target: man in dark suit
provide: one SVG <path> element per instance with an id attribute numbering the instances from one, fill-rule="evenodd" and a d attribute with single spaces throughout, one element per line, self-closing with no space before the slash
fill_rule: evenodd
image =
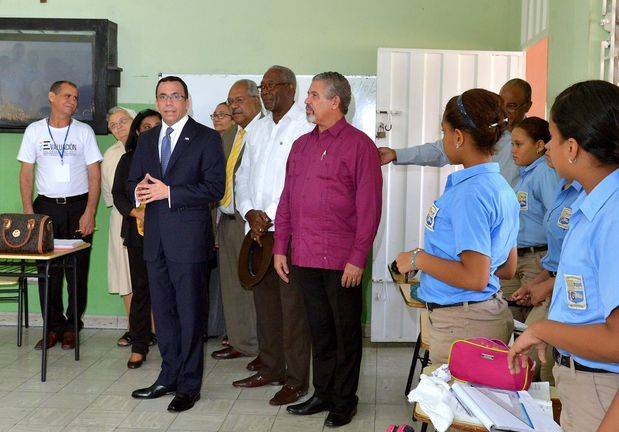
<path id="1" fill-rule="evenodd" d="M 225 185 L 225 165 L 220 136 L 217 132 L 188 117 L 189 102 L 187 86 L 179 77 L 168 76 L 161 79 L 156 86 L 157 106 L 162 116 L 162 125 L 142 134 L 133 158 L 129 179 L 130 189 L 135 191 L 136 202 L 146 203 L 144 226 L 144 258 L 147 263 L 152 305 L 157 331 L 159 348 L 163 359 L 160 375 L 152 386 L 134 391 L 131 396 L 140 399 L 153 399 L 168 394 L 176 394 L 167 410 L 177 412 L 189 410 L 199 398 L 203 372 L 203 308 L 205 303 L 207 264 L 213 245 L 213 235 L 209 209 L 209 204 L 222 198 Z"/>

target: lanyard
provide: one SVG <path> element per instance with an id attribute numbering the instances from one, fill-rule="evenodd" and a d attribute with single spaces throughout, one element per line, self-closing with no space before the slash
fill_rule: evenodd
<path id="1" fill-rule="evenodd" d="M 59 155 L 61 160 L 61 165 L 64 165 L 64 155 L 66 144 L 70 129 L 72 121 L 72 119 L 70 122 L 67 128 L 62 148 L 62 151 L 58 149 L 58 147 L 51 132 L 51 130 L 49 124 L 49 117 L 46 121 L 47 126 L 50 137 L 53 143 L 54 144 Z"/>

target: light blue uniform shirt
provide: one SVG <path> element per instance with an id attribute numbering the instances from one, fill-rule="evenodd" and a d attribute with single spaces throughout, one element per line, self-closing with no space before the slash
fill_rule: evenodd
<path id="1" fill-rule="evenodd" d="M 499 279 L 494 273 L 499 266 L 506 262 L 511 249 L 516 246 L 519 207 L 512 190 L 507 182 L 499 173 L 499 165 L 495 163 L 485 163 L 455 172 L 448 176 L 444 193 L 431 207 L 426 217 L 424 236 L 424 248 L 427 253 L 447 260 L 460 261 L 460 254 L 464 251 L 474 251 L 490 257 L 490 274 L 488 286 L 482 291 L 467 290 L 449 285 L 425 273 L 421 274 L 418 296 L 424 301 L 446 305 L 468 301 L 480 301 L 487 300 L 500 289 Z"/>
<path id="2" fill-rule="evenodd" d="M 569 230 L 564 240 L 548 318 L 555 321 L 574 325 L 595 324 L 604 323 L 613 310 L 619 306 L 619 279 L 617 275 L 617 267 L 619 263 L 619 168 L 596 186 L 590 194 L 582 193 L 572 205 L 572 213 Z M 589 360 L 573 355 L 575 361 L 588 367 L 597 368 L 619 373 L 619 363 L 604 363 Z M 558 350 L 565 355 L 572 355 L 564 350 Z"/>
<path id="3" fill-rule="evenodd" d="M 555 200 L 557 187 L 560 179 L 554 170 L 547 163 L 546 158 L 542 156 L 526 167 L 520 167 L 520 180 L 514 189 L 520 206 L 520 226 L 518 236 L 518 248 L 547 245 L 544 217 L 547 209 L 551 208 Z"/>
<path id="4" fill-rule="evenodd" d="M 547 270 L 553 272 L 557 271 L 563 240 L 567 232 L 571 215 L 571 205 L 577 198 L 582 190 L 582 186 L 574 180 L 571 185 L 564 189 L 567 182 L 565 179 L 561 179 L 556 199 L 552 207 L 548 209 L 544 218 L 548 248 L 547 254 L 541 261 L 542 267 Z"/>
<path id="5" fill-rule="evenodd" d="M 397 160 L 393 162 L 396 165 L 416 165 L 438 167 L 446 166 L 450 163 L 444 151 L 444 144 L 442 140 L 437 141 L 416 146 L 396 150 Z M 508 182 L 512 187 L 516 185 L 520 177 L 519 171 L 518 167 L 514 164 L 511 152 L 512 140 L 510 131 L 504 131 L 496 145 L 497 151 L 493 157 L 493 161 L 498 163 L 500 167 L 500 173 Z"/>

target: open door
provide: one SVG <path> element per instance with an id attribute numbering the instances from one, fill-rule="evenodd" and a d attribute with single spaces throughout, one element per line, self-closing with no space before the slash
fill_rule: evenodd
<path id="1" fill-rule="evenodd" d="M 377 78 L 377 128 L 382 124 L 388 129 L 385 138 L 376 137 L 376 145 L 403 148 L 437 140 L 441 137 L 440 128 L 441 116 L 445 105 L 451 97 L 471 88 L 484 88 L 496 92 L 509 79 L 524 76 L 524 54 L 519 52 L 429 50 L 379 48 L 378 53 Z M 372 282 L 371 341 L 415 341 L 418 333 L 418 312 L 405 306 L 397 289 L 391 280 L 387 267 L 399 252 L 423 245 L 423 220 L 428 208 L 443 190 L 447 175 L 458 167 L 431 168 L 412 166 L 397 166 L 390 164 L 383 168 L 383 203 L 381 224 L 373 247 Z"/>

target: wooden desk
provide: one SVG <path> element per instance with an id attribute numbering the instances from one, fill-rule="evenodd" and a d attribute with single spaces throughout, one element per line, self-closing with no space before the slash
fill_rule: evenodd
<path id="1" fill-rule="evenodd" d="M 450 428 L 456 430 L 466 432 L 487 432 L 487 429 L 480 423 L 471 423 L 463 421 L 454 420 Z M 550 386 L 550 394 L 553 411 L 553 419 L 559 424 L 561 408 L 561 404 L 555 386 Z M 431 424 L 431 420 L 424 411 L 423 411 L 418 403 L 413 403 L 413 419 L 421 422 L 425 424 Z M 422 374 L 429 375 L 441 365 L 430 365 L 423 369 Z"/>
<path id="2" fill-rule="evenodd" d="M 72 269 L 73 284 L 76 290 L 74 297 L 74 326 L 76 333 L 75 360 L 79 361 L 79 320 L 77 308 L 77 263 L 75 253 L 90 247 L 89 243 L 83 243 L 71 249 L 57 249 L 44 254 L 0 253 L 0 277 L 18 277 L 20 288 L 27 292 L 27 277 L 44 278 L 44 297 L 42 307 L 43 329 L 43 339 L 41 371 L 41 381 L 46 382 L 47 356 L 48 316 L 48 307 L 50 272 L 51 268 Z M 18 312 L 18 346 L 21 346 L 21 303 Z M 26 328 L 29 325 L 26 320 Z"/>

